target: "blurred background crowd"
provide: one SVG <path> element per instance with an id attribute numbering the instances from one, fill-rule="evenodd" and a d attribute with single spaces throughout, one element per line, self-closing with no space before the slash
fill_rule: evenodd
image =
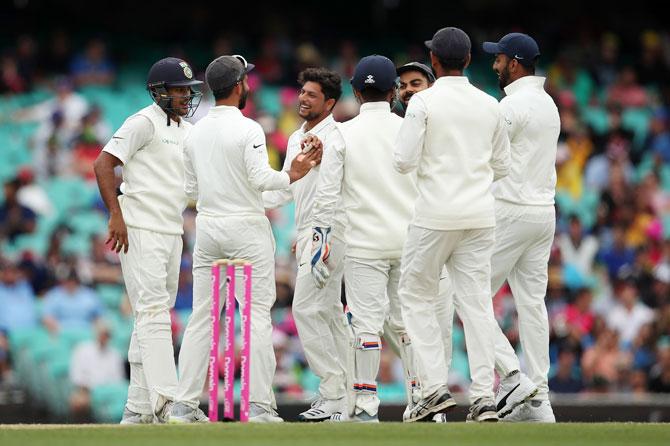
<path id="1" fill-rule="evenodd" d="M 140 26 L 151 26 L 149 19 L 118 24 L 120 33 L 103 33 L 50 26 L 34 32 L 13 23 L 0 41 L 0 260 L 0 384 L 22 386 L 54 414 L 71 419 L 119 420 L 127 388 L 127 350 L 132 321 L 117 256 L 105 247 L 107 215 L 96 187 L 91 163 L 125 118 L 151 102 L 145 87 L 146 72 L 154 61 L 169 55 L 188 59 L 201 79 L 208 62 L 220 54 L 243 54 L 258 67 L 250 74 L 251 98 L 244 113 L 260 122 L 265 131 L 271 165 L 280 170 L 288 137 L 301 123 L 296 113 L 298 71 L 309 66 L 327 66 L 342 74 L 344 95 L 334 111 L 337 121 L 348 120 L 359 112 L 348 82 L 359 57 L 380 52 L 398 64 L 428 60 L 422 42 L 441 26 L 456 25 L 472 35 L 473 63 L 466 73 L 475 85 L 500 98 L 491 58 L 479 50 L 483 40 L 496 40 L 509 31 L 524 31 L 536 37 L 542 51 L 539 74 L 547 77 L 546 87 L 559 108 L 562 126 L 557 161 L 557 229 L 550 264 L 546 302 L 551 326 L 551 356 L 550 389 L 556 393 L 670 393 L 670 30 L 657 23 L 651 10 L 642 16 L 627 16 L 627 27 L 610 14 L 595 24 L 596 11 L 590 9 L 566 26 L 535 11 L 521 11 L 526 21 L 513 21 L 515 1 L 505 3 L 501 21 L 494 21 L 494 8 L 477 24 L 467 8 L 454 13 L 455 19 L 428 20 L 420 26 L 415 22 L 431 12 L 430 2 L 412 3 L 425 9 L 423 15 L 410 13 L 406 1 L 376 1 L 359 14 L 368 31 L 359 31 L 356 22 L 342 21 L 342 34 L 333 20 L 315 23 L 321 11 L 306 11 L 302 1 L 284 11 L 266 11 L 250 32 L 238 5 L 226 17 L 240 20 L 218 28 L 223 32 L 205 32 L 207 8 L 197 2 L 185 19 L 166 21 L 164 31 L 147 31 L 147 39 L 136 39 Z M 269 213 L 277 243 L 277 301 L 273 313 L 277 372 L 274 386 L 282 401 L 308 399 L 317 391 L 318 380 L 307 368 L 291 313 L 295 265 L 290 249 L 294 234 L 292 205 Z M 195 212 L 192 206 L 185 213 L 184 251 L 172 328 L 177 352 L 192 300 L 191 258 Z M 402 366 L 389 349 L 384 349 L 380 374 L 380 396 L 383 402 L 403 402 Z M 457 322 L 450 384 L 455 391 L 467 390 L 469 373 L 462 330 Z M 498 320 L 513 344 L 519 347 L 513 299 L 506 285 L 493 300 Z M 48 2 L 15 2 L 13 14 L 38 24 L 34 11 Z M 193 122 L 206 114 L 213 101 L 207 90 Z M 568 2 L 562 18 L 579 9 L 577 2 Z M 181 41 L 176 30 L 182 22 L 190 39 Z M 495 2 L 473 2 L 485 12 Z M 81 15 L 70 5 L 71 23 Z M 0 24 L 10 23 L 0 14 Z"/>

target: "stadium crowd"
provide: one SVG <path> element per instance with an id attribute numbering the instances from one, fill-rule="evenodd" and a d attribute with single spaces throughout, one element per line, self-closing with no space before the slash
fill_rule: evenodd
<path id="1" fill-rule="evenodd" d="M 604 392 L 642 393 L 670 392 L 670 32 L 644 31 L 632 45 L 634 51 L 615 34 L 607 33 L 541 58 L 540 65 L 548 80 L 547 87 L 559 108 L 562 128 L 557 163 L 557 229 L 550 264 L 546 301 L 551 325 L 551 355 L 550 390 L 557 393 Z M 123 368 L 131 322 L 117 255 L 105 248 L 106 214 L 94 183 L 92 161 L 127 114 L 121 91 L 134 88 L 135 101 L 147 105 L 151 98 L 137 85 L 144 73 L 128 76 L 103 39 L 95 38 L 78 47 L 65 32 L 57 32 L 46 41 L 25 34 L 0 52 L 0 177 L 3 184 L 0 205 L 0 381 L 27 384 L 20 372 L 20 333 L 32 333 L 41 328 L 49 339 L 80 331 L 66 352 L 68 378 L 72 385 L 68 397 L 71 411 L 87 411 L 93 387 L 127 379 Z M 257 65 L 250 77 L 252 95 L 244 114 L 258 120 L 266 132 L 271 165 L 281 168 L 288 137 L 298 126 L 296 75 L 304 67 L 327 65 L 349 80 L 355 63 L 365 54 L 353 41 L 343 41 L 336 51 L 325 54 L 315 44 L 268 37 L 248 57 Z M 277 243 L 277 302 L 273 310 L 274 331 L 273 342 L 277 358 L 276 391 L 285 399 L 304 400 L 317 390 L 316 377 L 308 371 L 291 313 L 295 264 L 291 251 L 294 212 L 290 206 L 269 213 Z M 174 340 L 178 346 L 192 300 L 191 269 L 195 210 L 186 210 L 184 245 L 177 303 L 173 315 Z M 404 399 L 401 365 L 388 348 L 382 351 L 380 398 L 387 401 Z M 506 335 L 519 346 L 512 296 L 506 286 L 495 297 L 494 309 Z M 451 385 L 454 390 L 467 388 L 469 377 L 462 331 L 456 324 Z M 475 52 L 475 63 L 468 73 L 483 90 L 500 97 L 489 57 Z M 341 122 L 356 115 L 358 108 L 347 84 L 344 97 L 336 106 L 335 117 Z M 414 44 L 389 55 L 397 65 L 413 60 L 425 61 L 427 55 Z M 217 38 L 206 58 L 237 52 L 235 39 Z M 206 94 L 193 120 L 204 115 L 213 102 Z M 190 60 L 185 50 L 170 49 L 184 59 Z M 155 60 L 144 60 L 138 66 L 148 68 Z"/>

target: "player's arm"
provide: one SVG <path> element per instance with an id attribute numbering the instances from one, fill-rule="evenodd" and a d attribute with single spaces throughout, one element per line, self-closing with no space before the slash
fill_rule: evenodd
<path id="1" fill-rule="evenodd" d="M 284 189 L 290 184 L 306 175 L 309 170 L 320 162 L 322 150 L 313 150 L 307 154 L 298 155 L 292 162 L 288 172 L 274 170 L 269 164 L 265 138 L 265 136 L 260 126 L 256 124 L 250 132 L 244 144 L 244 159 L 249 181 L 253 187 L 260 191 Z"/>
<path id="2" fill-rule="evenodd" d="M 288 188 L 269 191 L 263 191 L 262 197 L 265 209 L 276 209 L 294 200 L 294 196 L 289 186 Z M 282 171 L 287 173 L 290 169 L 290 164 L 292 160 L 297 154 L 287 151 L 283 166 Z"/>
<path id="3" fill-rule="evenodd" d="M 106 244 L 111 243 L 111 249 L 118 253 L 122 250 L 127 254 L 129 246 L 127 230 L 116 192 L 116 179 L 114 171 L 115 167 L 125 165 L 134 155 L 138 149 L 150 142 L 153 136 L 153 124 L 145 117 L 136 115 L 128 119 L 116 133 L 104 148 L 94 163 L 94 171 L 102 199 L 110 214 Z"/>
<path id="4" fill-rule="evenodd" d="M 188 137 L 187 137 L 184 144 L 183 157 L 184 169 L 185 177 L 184 190 L 188 198 L 192 200 L 198 200 L 198 187 L 197 178 L 191 156 L 191 148 Z"/>
<path id="5" fill-rule="evenodd" d="M 494 182 L 508 175 L 509 173 L 511 163 L 510 154 L 510 144 L 506 127 L 507 125 L 505 117 L 501 114 L 498 120 L 498 123 L 494 132 L 492 143 L 492 155 L 489 163 L 494 173 Z"/>
<path id="6" fill-rule="evenodd" d="M 427 115 L 425 103 L 421 97 L 415 95 L 410 99 L 404 119 L 396 139 L 393 164 L 396 171 L 402 174 L 406 174 L 415 170 L 418 166 L 424 143 L 426 127 L 426 117 Z"/>
<path id="7" fill-rule="evenodd" d="M 323 288 L 331 274 L 327 264 L 330 251 L 330 233 L 334 218 L 334 214 L 340 200 L 344 169 L 345 146 L 342 138 L 337 138 L 326 150 L 320 171 L 313 211 L 312 249 L 311 254 L 312 275 L 317 287 Z"/>

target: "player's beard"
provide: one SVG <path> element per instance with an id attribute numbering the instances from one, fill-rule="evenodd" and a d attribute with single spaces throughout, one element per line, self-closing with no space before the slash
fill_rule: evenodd
<path id="1" fill-rule="evenodd" d="M 318 118 L 322 114 L 319 112 L 311 111 L 306 114 L 307 115 L 301 116 L 305 121 L 309 122 L 314 120 Z"/>
<path id="2" fill-rule="evenodd" d="M 401 100 L 405 109 L 408 105 L 409 101 L 413 95 L 415 93 L 413 92 L 406 92 L 401 96 Z"/>
<path id="3" fill-rule="evenodd" d="M 510 83 L 509 62 L 508 62 L 499 74 L 499 86 L 501 90 L 505 90 L 503 89 Z"/>
<path id="4" fill-rule="evenodd" d="M 239 100 L 238 107 L 241 111 L 245 108 L 249 91 L 249 90 L 244 87 L 244 85 L 241 86 L 243 90 Z"/>

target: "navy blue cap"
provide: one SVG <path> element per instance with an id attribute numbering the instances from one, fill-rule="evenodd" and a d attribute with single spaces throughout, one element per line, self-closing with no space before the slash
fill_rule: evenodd
<path id="1" fill-rule="evenodd" d="M 396 78 L 396 70 L 395 66 L 391 60 L 384 56 L 378 55 L 370 55 L 361 59 L 354 69 L 354 74 L 351 80 L 351 84 L 356 90 L 361 91 L 367 88 L 373 88 L 383 92 L 391 90 L 395 86 Z"/>
<path id="2" fill-rule="evenodd" d="M 540 54 L 539 48 L 535 40 L 531 37 L 522 33 L 509 33 L 501 38 L 499 42 L 483 42 L 483 51 L 492 54 L 504 54 L 510 58 L 513 58 L 523 65 L 528 66 L 532 66 L 537 58 Z"/>
<path id="3" fill-rule="evenodd" d="M 437 57 L 444 60 L 465 60 L 471 51 L 471 42 L 469 36 L 461 29 L 454 27 L 447 27 L 441 29 L 436 32 L 431 40 L 425 41 L 425 45 Z"/>
<path id="4" fill-rule="evenodd" d="M 194 78 L 192 69 L 188 63 L 181 59 L 172 57 L 167 57 L 156 62 L 151 68 L 148 74 L 147 84 L 147 88 L 153 88 L 158 86 L 173 87 L 201 85 L 203 82 Z"/>

